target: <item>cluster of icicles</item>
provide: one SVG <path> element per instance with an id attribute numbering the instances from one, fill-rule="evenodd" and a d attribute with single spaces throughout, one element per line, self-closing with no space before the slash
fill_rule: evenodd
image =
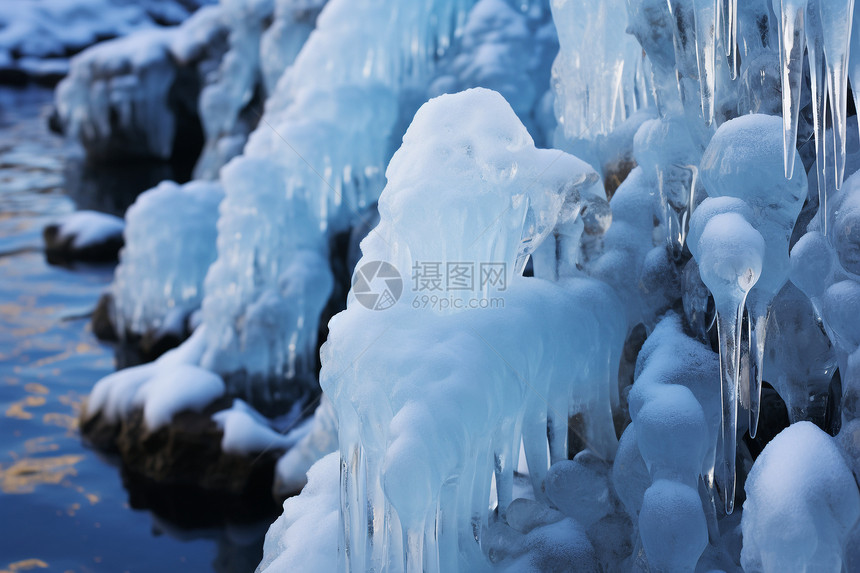
<path id="1" fill-rule="evenodd" d="M 668 0 L 668 7 L 658 0 L 627 0 L 631 28 L 651 61 L 660 120 L 668 134 L 678 122 L 689 130 L 690 148 L 676 142 L 684 133 L 651 141 L 667 148 L 654 153 L 668 243 L 677 254 L 687 243 L 716 302 L 720 342 L 723 412 L 722 437 L 722 471 L 717 473 L 727 512 L 733 509 L 738 401 L 749 411 L 749 433 L 754 438 L 757 431 L 768 319 L 776 296 L 789 278 L 806 272 L 801 268 L 790 269 L 788 249 L 794 224 L 806 198 L 806 177 L 797 148 L 801 110 L 811 106 L 820 210 L 818 227 L 825 237 L 829 231 L 827 195 L 841 189 L 846 165 L 848 82 L 860 83 L 860 26 L 855 25 L 854 0 Z M 725 176 L 726 162 L 737 161 L 738 156 L 717 157 L 720 147 L 714 140 L 718 127 L 732 118 L 749 114 L 781 115 L 782 130 L 784 183 L 763 175 L 772 172 L 749 156 L 733 167 L 734 176 Z M 722 225 L 753 241 L 736 247 L 747 253 L 735 261 L 749 273 L 727 284 L 710 269 L 712 254 L 695 243 L 703 236 L 719 234 Z M 747 125 L 748 137 L 764 141 L 761 124 Z M 672 50 L 661 42 L 660 27 L 673 40 Z M 810 105 L 802 96 L 804 89 L 812 93 Z M 709 196 L 697 206 L 696 193 Z M 741 329 L 746 311 L 749 329 Z M 710 180 L 701 170 L 711 166 Z M 758 192 L 749 189 L 756 184 L 765 188 Z M 718 224 L 707 226 L 715 216 Z"/>

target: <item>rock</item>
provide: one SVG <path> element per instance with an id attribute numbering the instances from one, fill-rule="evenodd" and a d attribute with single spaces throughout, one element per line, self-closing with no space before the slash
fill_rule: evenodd
<path id="1" fill-rule="evenodd" d="M 104 293 L 99 299 L 91 317 L 91 328 L 93 333 L 99 340 L 109 342 L 115 342 L 120 341 L 111 315 L 113 302 L 111 293 Z"/>
<path id="2" fill-rule="evenodd" d="M 182 492 L 194 492 L 194 495 L 226 496 L 241 500 L 265 500 L 274 504 L 271 494 L 276 461 L 285 450 L 276 447 L 247 455 L 227 454 L 221 448 L 223 432 L 212 419 L 212 414 L 228 408 L 233 401 L 223 396 L 199 412 L 185 410 L 176 414 L 170 423 L 152 432 L 145 426 L 142 408 L 137 408 L 123 421 L 111 422 L 99 413 L 90 418 L 85 406 L 81 418 L 81 431 L 84 439 L 98 449 L 118 454 L 122 462 L 124 473 L 127 479 L 142 487 L 140 495 L 150 501 L 140 502 L 147 507 L 158 501 L 158 496 L 149 495 L 155 490 Z"/>

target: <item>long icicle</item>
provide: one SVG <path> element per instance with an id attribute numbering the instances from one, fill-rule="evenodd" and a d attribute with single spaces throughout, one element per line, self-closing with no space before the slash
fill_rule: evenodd
<path id="1" fill-rule="evenodd" d="M 860 19 L 860 10 L 854 10 L 852 17 L 852 31 L 850 41 L 850 54 L 848 70 L 850 78 L 854 101 L 856 109 L 860 109 L 860 24 L 854 20 Z M 858 129 L 860 129 L 860 122 L 858 122 Z M 824 213 L 826 219 L 826 210 Z"/>
<path id="2" fill-rule="evenodd" d="M 770 310 L 770 304 L 756 300 L 753 304 L 748 305 L 749 327 L 750 325 L 749 347 L 752 365 L 749 380 L 750 401 L 749 414 L 749 433 L 751 438 L 756 438 L 760 412 L 760 405 L 765 355 L 765 345 L 767 330 L 768 317 Z"/>
<path id="3" fill-rule="evenodd" d="M 780 73 L 782 88 L 782 101 L 785 175 L 789 179 L 794 171 L 794 166 L 803 71 L 803 56 L 805 40 L 804 23 L 807 0 L 773 0 L 774 10 L 779 16 Z"/>
<path id="4" fill-rule="evenodd" d="M 836 168 L 836 188 L 840 189 L 845 173 L 846 151 L 848 63 L 851 40 L 854 0 L 826 0 L 819 2 L 819 7 L 822 29 L 828 32 L 823 35 L 830 96 L 830 107 L 836 144 L 835 152 Z"/>
<path id="5" fill-rule="evenodd" d="M 805 28 L 810 75 L 811 93 L 813 108 L 813 123 L 816 154 L 816 172 L 818 184 L 819 204 L 821 208 L 824 234 L 827 234 L 826 211 L 827 179 L 826 174 L 827 163 L 826 158 L 826 150 L 825 123 L 828 98 L 827 93 L 826 71 L 822 22 L 818 5 L 820 0 L 810 0 L 807 9 L 807 20 Z"/>
<path id="6" fill-rule="evenodd" d="M 730 72 L 730 76 L 732 80 L 737 79 L 738 73 L 737 32 L 737 0 L 716 0 L 721 3 L 719 7 L 720 13 L 719 17 L 720 23 L 721 35 L 724 45 Z"/>
<path id="7" fill-rule="evenodd" d="M 702 112 L 706 125 L 710 126 L 713 122 L 715 111 L 715 84 L 716 70 L 715 66 L 717 31 L 717 17 L 715 0 L 695 0 L 695 18 L 697 59 L 701 98 Z"/>
<path id="8" fill-rule="evenodd" d="M 733 513 L 736 482 L 736 445 L 738 398 L 738 386 L 740 367 L 741 334 L 744 300 L 733 306 L 730 300 L 717 311 L 718 338 L 720 346 L 722 421 L 721 427 L 723 452 L 722 461 L 722 495 L 727 515 Z"/>

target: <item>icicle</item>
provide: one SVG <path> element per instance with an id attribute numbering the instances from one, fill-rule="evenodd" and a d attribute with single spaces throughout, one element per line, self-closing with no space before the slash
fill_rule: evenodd
<path id="1" fill-rule="evenodd" d="M 757 299 L 749 305 L 748 312 L 750 332 L 749 339 L 749 348 L 752 366 L 749 378 L 749 392 L 750 396 L 749 409 L 749 433 L 752 438 L 756 437 L 760 411 L 760 401 L 762 385 L 765 354 L 765 345 L 767 330 L 767 324 L 770 307 L 769 301 L 762 302 Z"/>
<path id="2" fill-rule="evenodd" d="M 716 52 L 716 36 L 717 20 L 715 0 L 695 0 L 696 43 L 702 112 L 706 125 L 710 126 L 714 119 L 715 80 L 716 74 L 715 64 Z M 737 75 L 733 70 L 733 79 Z"/>
<path id="3" fill-rule="evenodd" d="M 723 40 L 731 77 L 732 80 L 737 79 L 738 71 L 737 44 L 737 0 L 715 0 L 720 3 L 720 19 L 721 39 Z"/>
<path id="4" fill-rule="evenodd" d="M 810 0 L 807 9 L 807 18 L 805 31 L 810 72 L 811 95 L 813 106 L 813 123 L 817 162 L 816 169 L 819 197 L 819 203 L 825 210 L 821 212 L 826 214 L 826 164 L 826 149 L 825 124 L 827 104 L 827 90 L 823 32 L 818 0 Z M 823 228 L 826 235 L 826 220 Z"/>
<path id="5" fill-rule="evenodd" d="M 846 150 L 848 60 L 849 54 L 854 4 L 854 0 L 826 0 L 819 2 L 820 16 L 822 30 L 826 30 L 823 39 L 830 92 L 830 107 L 836 144 L 835 152 L 836 168 L 835 180 L 837 189 L 841 188 L 845 172 Z"/>
<path id="6" fill-rule="evenodd" d="M 803 56 L 805 39 L 804 24 L 807 0 L 773 0 L 774 11 L 780 15 L 779 33 L 780 59 L 780 71 L 782 87 L 782 99 L 785 176 L 789 179 L 794 170 L 795 152 L 803 70 Z"/>
<path id="7" fill-rule="evenodd" d="M 696 29 L 696 17 L 694 0 L 669 0 L 669 5 L 673 27 L 673 36 L 676 64 L 676 72 L 681 101 L 686 105 L 694 94 L 690 93 L 694 88 L 689 83 L 694 82 L 698 83 L 699 69 L 699 62 L 697 54 Z"/>
<path id="8" fill-rule="evenodd" d="M 763 236 L 752 227 L 741 213 L 731 211 L 741 206 L 737 203 L 708 199 L 694 213 L 690 228 L 689 247 L 698 264 L 702 280 L 713 295 L 716 307 L 720 357 L 720 373 L 722 421 L 721 426 L 722 458 L 716 465 L 721 468 L 717 473 L 727 514 L 733 511 L 735 484 L 735 459 L 741 352 L 742 323 L 745 300 L 761 275 L 765 246 Z"/>
<path id="9" fill-rule="evenodd" d="M 850 42 L 850 56 L 848 69 L 849 73 L 855 106 L 856 109 L 860 109 L 860 24 L 856 21 L 860 16 L 860 11 L 854 10 L 852 18 L 853 24 Z M 858 122 L 858 128 L 860 128 L 860 122 Z"/>
<path id="10" fill-rule="evenodd" d="M 730 514 L 733 510 L 735 490 L 735 458 L 737 423 L 738 383 L 740 365 L 741 327 L 744 305 L 743 299 L 739 304 L 728 301 L 722 305 L 718 306 L 717 315 L 718 334 L 720 347 L 722 418 L 722 435 L 723 455 L 721 464 L 722 490 L 726 513 Z"/>

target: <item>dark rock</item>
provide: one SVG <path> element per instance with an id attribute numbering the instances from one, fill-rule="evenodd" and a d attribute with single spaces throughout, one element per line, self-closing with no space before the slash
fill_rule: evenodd
<path id="1" fill-rule="evenodd" d="M 90 418 L 85 407 L 81 419 L 81 432 L 86 441 L 101 450 L 118 454 L 128 480 L 141 486 L 136 495 L 143 506 L 150 507 L 163 501 L 150 493 L 155 490 L 184 493 L 183 497 L 190 492 L 203 499 L 209 496 L 233 498 L 240 508 L 243 500 L 267 500 L 272 503 L 271 493 L 276 461 L 284 451 L 278 448 L 242 456 L 223 452 L 220 446 L 223 434 L 211 417 L 213 413 L 229 407 L 233 399 L 223 396 L 199 412 L 187 410 L 177 413 L 170 424 L 153 431 L 145 426 L 142 407 L 132 411 L 125 421 L 109 422 L 99 413 Z M 174 500 L 161 510 L 173 514 L 169 509 L 181 501 Z"/>
<path id="2" fill-rule="evenodd" d="M 113 296 L 109 293 L 104 293 L 99 299 L 91 318 L 91 328 L 94 335 L 100 340 L 108 342 L 117 342 L 119 339 L 112 317 L 113 307 Z"/>

